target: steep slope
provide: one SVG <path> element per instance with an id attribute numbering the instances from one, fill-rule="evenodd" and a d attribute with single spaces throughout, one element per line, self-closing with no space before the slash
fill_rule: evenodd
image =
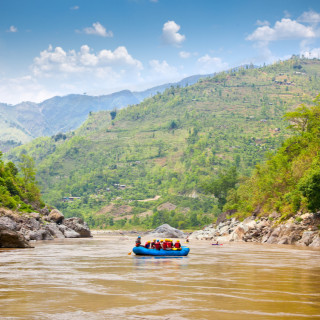
<path id="1" fill-rule="evenodd" d="M 121 110 L 112 121 L 109 112 L 92 113 L 84 125 L 74 132 L 49 138 L 37 139 L 30 144 L 18 148 L 7 157 L 16 162 L 18 153 L 27 152 L 34 157 L 38 167 L 38 178 L 42 187 L 45 199 L 68 214 L 84 214 L 91 224 L 140 225 L 151 226 L 166 220 L 175 226 L 186 227 L 197 226 L 211 220 L 219 211 L 225 200 L 227 191 L 236 183 L 236 174 L 249 174 L 254 166 L 263 159 L 266 152 L 273 152 L 289 134 L 282 118 L 285 113 L 302 103 L 310 104 L 320 90 L 320 60 L 302 60 L 296 58 L 259 69 L 241 68 L 234 72 L 219 74 L 211 78 L 200 80 L 197 84 L 183 88 L 171 88 L 139 104 Z M 98 211 L 112 202 L 116 206 L 129 206 L 133 216 L 130 222 L 124 219 L 115 220 L 107 210 Z M 172 210 L 163 210 L 158 206 L 166 201 L 177 206 Z M 68 198 L 64 203 L 61 198 L 71 195 L 82 198 L 73 202 Z M 138 200 L 150 199 L 159 196 L 158 200 L 142 202 Z M 153 210 L 152 216 L 145 213 Z M 124 216 L 129 212 L 127 207 Z M 94 215 L 94 210 L 100 214 Z M 139 218 L 139 214 L 146 218 Z"/>
<path id="2" fill-rule="evenodd" d="M 319 157 L 320 149 L 320 95 L 318 95 L 315 101 L 315 106 L 308 108 L 304 106 L 299 107 L 293 112 L 287 113 L 285 117 L 291 123 L 290 127 L 294 134 L 293 136 L 286 140 L 277 153 L 264 164 L 257 166 L 253 173 L 253 175 L 240 185 L 238 189 L 229 194 L 228 201 L 224 208 L 227 210 L 231 209 L 238 210 L 236 216 L 245 217 L 253 214 L 263 216 L 268 216 L 272 213 L 273 217 L 277 216 L 280 222 L 293 216 L 299 211 L 304 213 L 310 211 L 315 213 L 320 210 L 320 201 L 319 197 L 320 185 L 320 161 Z"/>
<path id="3" fill-rule="evenodd" d="M 187 86 L 194 83 L 199 79 L 207 76 L 204 75 L 197 75 L 183 79 L 175 84 L 169 83 L 139 92 L 133 92 L 126 90 L 107 95 L 97 96 L 93 96 L 74 94 L 61 97 L 56 97 L 46 100 L 41 103 L 24 102 L 14 106 L 6 104 L 0 104 L 0 150 L 6 151 L 15 146 L 23 144 L 30 141 L 36 137 L 53 135 L 60 132 L 64 133 L 77 128 L 85 121 L 89 113 L 104 110 L 119 109 L 132 104 L 136 104 L 151 96 L 163 91 L 173 85 Z"/>

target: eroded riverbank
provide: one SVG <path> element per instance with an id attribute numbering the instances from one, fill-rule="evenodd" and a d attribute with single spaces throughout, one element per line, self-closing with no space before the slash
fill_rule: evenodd
<path id="1" fill-rule="evenodd" d="M 159 319 L 233 319 L 320 319 L 320 250 L 288 246 L 233 243 L 212 247 L 208 241 L 193 241 L 189 244 L 191 251 L 187 258 L 148 258 L 129 255 L 135 238 L 124 236 L 101 236 L 85 239 L 64 239 L 36 242 L 34 250 L 0 250 L 0 315 L 2 319 Z"/>

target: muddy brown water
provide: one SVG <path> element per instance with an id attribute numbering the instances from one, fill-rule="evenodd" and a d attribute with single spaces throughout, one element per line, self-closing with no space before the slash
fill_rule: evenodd
<path id="1" fill-rule="evenodd" d="M 211 246 L 209 242 L 194 241 L 189 244 L 191 250 L 188 257 L 180 258 L 151 258 L 128 255 L 135 240 L 117 236 L 99 236 L 89 239 L 71 239 L 37 242 L 34 249 L 0 250 L 0 319 L 126 319 L 171 319 L 180 320 L 187 319 L 244 320 L 279 319 L 320 319 L 320 250 L 286 246 L 272 246 L 255 244 L 227 244 L 220 246 Z"/>

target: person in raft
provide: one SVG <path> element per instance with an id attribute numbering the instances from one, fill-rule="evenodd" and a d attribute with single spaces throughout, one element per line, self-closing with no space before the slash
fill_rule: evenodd
<path id="1" fill-rule="evenodd" d="M 144 247 L 147 249 L 151 248 L 150 247 L 151 241 L 148 241 L 146 242 Z"/>
<path id="2" fill-rule="evenodd" d="M 173 245 L 172 240 L 168 239 L 167 243 L 167 247 L 170 249 L 172 249 Z"/>
<path id="3" fill-rule="evenodd" d="M 135 242 L 136 243 L 136 247 L 139 247 L 141 244 L 141 236 L 138 236 Z"/>
<path id="4" fill-rule="evenodd" d="M 159 240 L 157 240 L 155 244 L 155 248 L 156 250 L 160 250 L 161 248 L 161 244 Z"/>
<path id="5" fill-rule="evenodd" d="M 153 241 L 151 243 L 151 248 L 154 249 L 155 247 L 156 240 L 154 238 Z"/>
<path id="6" fill-rule="evenodd" d="M 182 248 L 181 247 L 180 241 L 178 239 L 175 243 L 174 247 L 178 249 Z"/>
<path id="7" fill-rule="evenodd" d="M 163 241 L 162 245 L 162 249 L 165 250 L 167 250 L 167 241 L 165 241 L 167 240 Z"/>

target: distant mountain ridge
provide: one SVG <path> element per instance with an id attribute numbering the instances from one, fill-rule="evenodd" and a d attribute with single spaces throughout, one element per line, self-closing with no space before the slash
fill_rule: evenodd
<path id="1" fill-rule="evenodd" d="M 24 102 L 14 105 L 0 103 L 0 150 L 7 151 L 14 147 L 28 142 L 37 137 L 54 135 L 60 132 L 64 133 L 78 128 L 86 119 L 89 113 L 104 110 L 119 109 L 134 104 L 138 104 L 146 98 L 162 92 L 171 86 L 180 86 L 184 87 L 195 83 L 200 79 L 213 75 L 209 75 L 196 75 L 185 78 L 178 82 L 174 83 L 169 83 L 153 87 L 149 89 L 139 92 L 133 92 L 129 90 L 124 90 L 107 95 L 95 96 L 72 94 L 64 96 L 56 96 L 40 103 Z"/>

